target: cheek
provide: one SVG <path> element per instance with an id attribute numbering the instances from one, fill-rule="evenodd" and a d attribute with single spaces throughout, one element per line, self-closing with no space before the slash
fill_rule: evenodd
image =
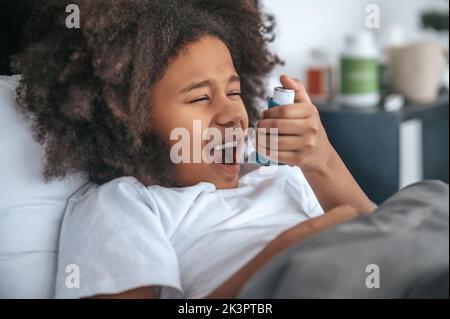
<path id="1" fill-rule="evenodd" d="M 170 139 L 171 132 L 175 129 L 181 127 L 185 127 L 185 118 L 181 115 L 179 111 L 174 104 L 167 101 L 163 102 L 156 102 L 152 103 L 150 111 L 150 125 L 152 132 L 163 139 L 168 140 Z"/>
<path id="2" fill-rule="evenodd" d="M 151 113 L 152 130 L 156 135 L 165 140 L 172 146 L 180 141 L 181 136 L 189 138 L 189 145 L 192 151 L 194 139 L 201 139 L 203 131 L 208 128 L 209 122 L 205 114 L 200 113 L 190 110 L 185 107 L 178 107 L 174 106 L 172 113 L 168 108 L 164 110 L 157 110 Z M 173 133 L 175 140 L 169 139 Z M 187 132 L 188 136 L 184 136 Z"/>

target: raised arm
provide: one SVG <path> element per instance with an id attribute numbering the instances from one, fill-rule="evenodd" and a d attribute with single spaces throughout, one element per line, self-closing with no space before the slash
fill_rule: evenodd
<path id="1" fill-rule="evenodd" d="M 374 206 L 361 189 L 339 156 L 333 149 L 333 153 L 325 169 L 318 171 L 307 171 L 303 173 L 311 186 L 323 209 L 326 211 L 338 206 L 345 205 L 350 205 L 365 213 L 370 213 L 374 211 Z"/>
<path id="2" fill-rule="evenodd" d="M 306 91 L 300 82 L 283 75 L 280 80 L 284 88 L 296 90 L 295 104 L 280 106 L 266 110 L 261 113 L 261 118 L 258 122 L 257 128 L 265 128 L 268 132 L 269 128 L 277 128 L 279 135 L 276 148 L 265 140 L 258 138 L 258 148 L 262 147 L 272 160 L 300 167 L 318 199 L 324 211 L 328 211 L 335 207 L 343 205 L 350 205 L 363 212 L 372 212 L 375 208 L 350 173 L 339 156 L 330 143 L 324 128 L 321 122 L 318 110 L 312 103 Z"/>

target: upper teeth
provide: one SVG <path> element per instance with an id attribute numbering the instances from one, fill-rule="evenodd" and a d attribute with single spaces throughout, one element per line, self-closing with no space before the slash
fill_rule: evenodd
<path id="1" fill-rule="evenodd" d="M 214 150 L 219 151 L 223 150 L 227 148 L 232 148 L 237 147 L 237 141 L 231 141 L 233 142 L 229 142 L 224 144 L 218 145 L 214 147 Z"/>

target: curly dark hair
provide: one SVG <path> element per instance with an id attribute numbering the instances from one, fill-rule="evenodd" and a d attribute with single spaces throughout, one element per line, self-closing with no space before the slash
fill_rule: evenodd
<path id="1" fill-rule="evenodd" d="M 46 181 L 80 172 L 85 173 L 91 182 L 102 183 L 123 176 L 133 176 L 145 184 L 171 185 L 173 168 L 169 159 L 168 143 L 153 135 L 149 126 L 149 97 L 151 85 L 164 75 L 164 71 L 171 59 L 176 56 L 185 45 L 205 35 L 212 35 L 221 39 L 229 47 L 236 68 L 241 78 L 242 97 L 252 124 L 256 118 L 256 102 L 264 96 L 264 77 L 281 61 L 267 49 L 267 43 L 273 40 L 274 22 L 273 16 L 259 12 L 253 0 L 72 0 L 39 0 L 40 4 L 30 20 L 27 31 L 29 47 L 15 58 L 15 70 L 23 75 L 18 91 L 18 104 L 21 111 L 31 120 L 35 139 L 46 147 L 46 162 L 43 174 Z M 81 24 L 79 29 L 67 29 L 65 25 L 65 8 L 70 3 L 75 3 L 80 7 Z"/>

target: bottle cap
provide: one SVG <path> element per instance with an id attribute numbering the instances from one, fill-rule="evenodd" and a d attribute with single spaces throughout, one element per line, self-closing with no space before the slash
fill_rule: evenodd
<path id="1" fill-rule="evenodd" d="M 286 89 L 282 87 L 277 87 L 274 89 L 273 100 L 273 101 L 279 105 L 286 105 L 293 104 L 295 99 L 295 90 L 290 89 Z"/>

